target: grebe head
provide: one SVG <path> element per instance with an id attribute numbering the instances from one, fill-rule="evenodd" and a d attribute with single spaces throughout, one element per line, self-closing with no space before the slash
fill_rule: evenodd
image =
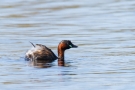
<path id="1" fill-rule="evenodd" d="M 62 40 L 59 44 L 58 48 L 62 49 L 63 50 L 69 49 L 71 48 L 75 48 L 79 47 L 75 45 L 69 40 Z"/>

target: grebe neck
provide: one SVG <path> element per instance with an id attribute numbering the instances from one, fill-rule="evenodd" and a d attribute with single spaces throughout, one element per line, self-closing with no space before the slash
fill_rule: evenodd
<path id="1" fill-rule="evenodd" d="M 64 54 L 65 50 L 58 46 L 58 66 L 64 66 L 65 64 L 64 58 Z"/>

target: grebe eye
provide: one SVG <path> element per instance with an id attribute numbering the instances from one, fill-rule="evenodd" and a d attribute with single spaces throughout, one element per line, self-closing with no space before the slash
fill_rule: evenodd
<path id="1" fill-rule="evenodd" d="M 72 48 L 72 45 L 69 45 L 70 48 Z"/>

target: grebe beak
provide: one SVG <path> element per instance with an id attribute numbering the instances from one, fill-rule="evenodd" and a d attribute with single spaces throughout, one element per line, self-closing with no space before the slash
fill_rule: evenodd
<path id="1" fill-rule="evenodd" d="M 72 44 L 72 48 L 77 48 L 79 46 Z"/>

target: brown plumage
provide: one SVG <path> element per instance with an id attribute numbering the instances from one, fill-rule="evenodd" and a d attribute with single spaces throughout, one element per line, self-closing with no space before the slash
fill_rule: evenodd
<path id="1" fill-rule="evenodd" d="M 38 44 L 34 45 L 34 44 L 30 42 L 33 46 L 29 51 L 28 49 L 28 52 L 26 54 L 25 59 L 29 61 L 33 61 L 45 63 L 50 63 L 57 59 L 58 59 L 58 65 L 60 66 L 64 66 L 64 53 L 66 49 L 74 48 L 78 47 L 76 45 L 72 44 L 73 43 L 69 40 L 63 40 L 59 43 L 58 48 L 58 57 L 53 53 L 51 49 L 48 48 L 44 45 Z"/>

